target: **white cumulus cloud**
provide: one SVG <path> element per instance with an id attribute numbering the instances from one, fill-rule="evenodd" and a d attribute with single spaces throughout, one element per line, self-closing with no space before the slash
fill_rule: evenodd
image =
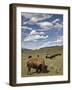
<path id="1" fill-rule="evenodd" d="M 36 32 L 36 30 L 32 30 L 30 33 L 30 35 L 36 35 L 40 33 Z"/>
<path id="2" fill-rule="evenodd" d="M 25 41 L 37 41 L 39 39 L 44 39 L 48 38 L 48 35 L 44 36 L 36 35 L 31 35 L 27 36 L 24 40 Z"/>
<path id="3" fill-rule="evenodd" d="M 43 29 L 39 29 L 40 31 L 47 30 L 54 30 L 54 29 L 59 28 L 56 30 L 61 30 L 62 27 L 63 29 L 63 24 L 61 23 L 56 22 L 55 25 L 51 22 L 39 22 L 41 23 L 37 23 L 40 27 L 41 28 Z M 55 28 L 53 29 L 51 28 Z"/>
<path id="4" fill-rule="evenodd" d="M 40 27 L 45 29 L 48 28 L 52 27 L 54 25 L 50 22 L 41 22 L 37 24 L 41 26 Z"/>
<path id="5" fill-rule="evenodd" d="M 45 47 L 58 46 L 62 46 L 63 44 L 63 36 L 58 36 L 57 40 L 53 41 L 48 41 L 44 43 L 40 46 L 38 47 L 40 48 Z"/>
<path id="6" fill-rule="evenodd" d="M 27 35 L 24 39 L 24 41 L 36 41 L 40 39 L 44 39 L 48 38 L 48 35 L 44 35 L 44 33 L 42 32 L 38 32 L 34 30 L 32 30 L 29 35 Z"/>
<path id="7" fill-rule="evenodd" d="M 44 35 L 44 32 L 37 32 L 36 30 L 32 30 L 29 35 Z"/>

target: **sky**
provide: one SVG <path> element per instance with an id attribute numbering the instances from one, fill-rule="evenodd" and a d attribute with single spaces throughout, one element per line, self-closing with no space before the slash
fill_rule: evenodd
<path id="1" fill-rule="evenodd" d="M 33 50 L 42 48 L 46 47 L 57 46 L 62 46 L 63 44 L 63 15 L 61 14 L 54 14 L 46 13 L 48 14 L 40 13 L 28 13 L 22 12 L 21 15 L 21 48 L 26 49 L 31 49 Z"/>

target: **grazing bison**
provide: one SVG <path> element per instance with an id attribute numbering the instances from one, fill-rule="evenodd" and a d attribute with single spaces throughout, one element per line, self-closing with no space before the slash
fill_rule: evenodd
<path id="1" fill-rule="evenodd" d="M 43 58 L 39 58 L 39 54 L 37 57 L 38 58 L 35 58 L 29 57 L 29 60 L 27 62 L 28 74 L 31 70 L 31 68 L 36 69 L 36 71 L 37 73 L 42 72 L 47 72 L 47 65 L 45 65 L 45 62 Z"/>
<path id="2" fill-rule="evenodd" d="M 61 54 L 54 54 L 52 55 L 47 55 L 46 58 L 50 58 L 51 59 L 56 57 L 57 56 L 61 56 Z"/>

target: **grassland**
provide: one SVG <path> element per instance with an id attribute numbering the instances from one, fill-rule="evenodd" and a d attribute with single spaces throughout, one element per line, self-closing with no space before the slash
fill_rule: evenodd
<path id="1" fill-rule="evenodd" d="M 38 50 L 30 50 L 26 49 L 22 50 L 22 54 L 21 65 L 22 66 L 21 69 L 21 75 L 22 77 L 26 77 L 30 76 L 28 77 L 33 76 L 49 76 L 58 75 L 62 75 L 63 73 L 63 47 L 61 46 L 55 46 L 53 47 L 49 47 L 41 48 Z M 28 56 L 31 56 L 35 58 L 36 56 L 37 58 L 37 54 L 38 55 L 43 58 L 44 58 L 45 62 L 48 66 L 48 72 L 46 73 L 37 73 L 36 74 L 35 69 L 33 69 L 31 70 L 32 74 L 30 75 L 27 74 L 27 68 L 26 64 L 28 60 Z M 58 56 L 57 56 L 51 59 L 50 58 L 46 58 L 47 55 L 50 55 L 57 54 L 57 53 L 62 55 Z"/>

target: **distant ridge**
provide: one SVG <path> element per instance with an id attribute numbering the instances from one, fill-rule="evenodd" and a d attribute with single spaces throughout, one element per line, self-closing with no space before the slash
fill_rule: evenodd
<path id="1" fill-rule="evenodd" d="M 63 46 L 53 46 L 49 47 L 45 47 L 38 49 L 30 49 L 22 48 L 22 51 L 32 51 L 43 50 L 43 49 L 46 50 L 44 49 L 56 48 L 63 48 Z"/>

